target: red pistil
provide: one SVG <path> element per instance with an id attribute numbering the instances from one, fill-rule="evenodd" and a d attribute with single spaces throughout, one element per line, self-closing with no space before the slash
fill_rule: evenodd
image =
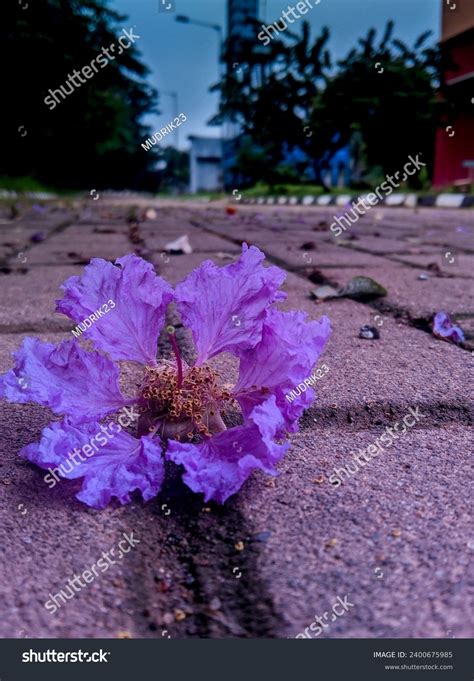
<path id="1" fill-rule="evenodd" d="M 178 390 L 181 388 L 183 379 L 183 370 L 182 361 L 175 335 L 175 329 L 172 327 L 167 327 L 168 334 L 170 341 L 172 347 L 176 357 L 178 373 L 177 380 L 177 386 Z"/>

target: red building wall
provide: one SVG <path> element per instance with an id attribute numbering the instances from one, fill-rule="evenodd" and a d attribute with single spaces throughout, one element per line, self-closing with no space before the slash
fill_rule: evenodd
<path id="1" fill-rule="evenodd" d="M 455 114 L 453 118 L 437 131 L 435 143 L 435 157 L 433 183 L 435 187 L 442 188 L 473 177 L 474 170 L 462 166 L 464 161 L 474 161 L 474 102 L 470 100 L 474 97 L 474 13 L 467 8 L 470 2 L 460 3 L 458 8 L 453 11 L 446 3 L 442 2 L 442 30 L 441 45 L 449 54 L 458 67 L 456 71 L 446 71 L 444 78 L 447 89 L 447 98 L 454 107 Z M 452 129 L 446 130 L 447 125 L 451 125 Z"/>
<path id="2" fill-rule="evenodd" d="M 439 188 L 450 185 L 459 180 L 467 180 L 469 176 L 469 169 L 462 166 L 462 162 L 468 160 L 474 160 L 474 120 L 472 114 L 463 111 L 452 124 L 452 130 L 447 131 L 443 128 L 438 129 L 436 137 L 436 146 L 434 176 L 433 185 Z M 471 178 L 473 173 L 471 169 Z"/>

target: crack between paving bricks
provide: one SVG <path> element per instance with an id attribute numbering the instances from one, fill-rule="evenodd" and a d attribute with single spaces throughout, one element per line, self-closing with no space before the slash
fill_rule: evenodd
<path id="1" fill-rule="evenodd" d="M 426 317 L 415 317 L 407 310 L 387 303 L 382 300 L 378 300 L 369 302 L 363 301 L 353 301 L 389 315 L 390 314 L 394 319 L 401 319 L 408 325 L 414 328 L 425 332 L 432 336 L 432 332 L 430 324 L 432 316 Z M 309 281 L 307 276 L 301 272 L 301 266 L 293 266 L 288 264 L 281 258 L 272 254 L 265 250 L 265 256 L 267 260 L 293 274 L 303 279 L 307 282 Z M 196 221 L 189 219 L 191 225 L 208 233 L 226 240 L 235 245 L 241 246 L 244 240 L 229 236 L 216 231 L 211 228 Z M 370 255 L 375 255 L 364 249 L 350 245 L 347 248 Z M 472 349 L 467 343 L 456 346 L 460 349 L 470 353 Z M 320 285 L 334 285 L 330 279 L 322 276 Z M 394 262 L 402 262 L 386 256 L 378 256 Z M 420 267 L 411 263 L 406 263 L 412 267 L 420 269 Z M 469 314 L 464 312 L 462 316 L 466 316 Z M 457 277 L 470 279 L 467 277 Z"/>
<path id="2" fill-rule="evenodd" d="M 316 404 L 308 408 L 300 419 L 301 432 L 314 428 L 316 418 L 316 427 L 320 430 L 328 430 L 346 428 L 353 432 L 371 430 L 383 432 L 385 428 L 402 419 L 406 414 L 406 406 L 385 403 L 375 403 L 371 406 L 361 403 L 359 408 L 348 409 L 344 412 L 339 412 L 330 406 L 321 407 Z M 418 403 L 410 406 L 420 409 L 421 413 L 426 414 L 427 420 L 423 421 L 416 427 L 420 429 L 445 428 L 451 425 L 472 425 L 474 421 L 474 406 L 470 404 L 453 404 L 442 402 Z"/>
<path id="3" fill-rule="evenodd" d="M 19 324 L 10 326 L 6 325 L 0 325 L 0 334 L 5 335 L 13 334 L 34 333 L 70 333 L 74 327 L 69 328 L 61 324 L 56 324 L 52 322 L 38 325 L 32 324 Z"/>
<path id="4" fill-rule="evenodd" d="M 392 256 L 401 255 L 415 255 L 430 258 L 435 258 L 439 256 L 435 253 L 428 253 L 412 254 L 408 252 L 392 252 L 391 255 L 381 253 L 377 253 L 356 245 L 350 244 L 343 244 L 342 248 L 362 253 L 368 255 L 404 265 L 417 270 L 424 270 L 421 265 Z M 447 273 L 442 277 L 435 277 L 438 278 L 449 278 L 466 279 L 471 280 L 472 278 L 467 275 L 463 275 Z M 455 249 L 456 253 L 466 255 L 472 255 L 474 252 L 468 249 L 455 248 Z M 446 246 L 440 246 L 440 250 L 443 248 L 454 248 L 448 245 Z"/>
<path id="5" fill-rule="evenodd" d="M 191 494 L 179 477 L 172 490 L 160 495 L 160 503 L 165 502 L 171 507 L 180 509 L 171 516 L 177 525 L 175 532 L 184 535 L 188 546 L 186 550 L 177 546 L 178 557 L 183 567 L 195 580 L 188 588 L 192 592 L 195 606 L 194 623 L 198 628 L 200 637 L 231 636 L 239 638 L 262 637 L 275 637 L 281 619 L 275 611 L 273 601 L 258 574 L 258 552 L 253 544 L 247 543 L 252 534 L 242 513 L 234 505 L 235 501 L 228 502 L 225 506 L 212 505 L 211 513 L 203 512 L 202 507 L 210 507 L 201 498 Z M 182 324 L 177 323 L 176 313 L 168 312 L 166 321 L 177 329 L 176 337 L 183 356 L 189 362 L 193 347 L 183 331 Z M 159 340 L 159 355 L 172 356 L 171 347 L 167 338 L 164 334 Z M 221 602 L 221 607 L 217 613 L 210 610 L 210 602 L 217 597 Z M 245 541 L 245 550 L 239 553 L 233 546 L 238 541 Z M 241 570 L 242 578 L 237 578 L 233 571 L 234 566 Z M 170 464 L 171 470 L 177 471 L 181 468 Z M 214 560 L 213 565 L 209 564 L 209 556 Z"/>
<path id="6" fill-rule="evenodd" d="M 178 530 L 182 533 L 187 541 L 188 549 L 179 551 L 179 559 L 185 570 L 195 579 L 188 587 L 193 594 L 195 608 L 194 623 L 198 628 L 198 637 L 218 637 L 229 636 L 239 638 L 264 637 L 277 637 L 278 626 L 282 618 L 277 615 L 272 599 L 259 576 L 257 565 L 259 554 L 254 542 L 248 542 L 252 535 L 241 512 L 234 505 L 236 501 L 220 507 L 214 505 L 208 514 L 201 509 L 210 506 L 189 493 L 181 481 L 175 488 L 176 496 L 169 495 L 163 497 L 171 508 L 179 507 L 179 512 L 173 516 Z M 239 553 L 233 546 L 238 541 L 244 541 L 245 549 Z M 210 605 L 215 598 L 219 598 L 220 604 L 217 610 L 211 610 Z M 236 577 L 235 568 L 240 570 L 241 578 Z"/>
<path id="7" fill-rule="evenodd" d="M 29 243 L 15 251 L 11 255 L 1 258 L 0 259 L 0 267 L 8 267 L 9 264 L 13 264 L 10 260 L 15 260 L 19 254 L 28 252 L 31 248 L 36 247 L 41 243 L 44 243 L 49 240 L 52 236 L 62 232 L 68 227 L 74 224 L 79 219 L 77 214 L 66 219 L 50 230 L 42 241 L 38 243 Z"/>

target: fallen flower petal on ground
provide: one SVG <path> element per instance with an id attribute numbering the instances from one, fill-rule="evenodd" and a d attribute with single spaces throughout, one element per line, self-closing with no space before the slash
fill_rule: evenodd
<path id="1" fill-rule="evenodd" d="M 464 333 L 460 327 L 453 324 L 450 318 L 446 312 L 440 311 L 435 316 L 433 320 L 433 334 L 439 338 L 457 344 L 464 342 L 465 338 Z"/>

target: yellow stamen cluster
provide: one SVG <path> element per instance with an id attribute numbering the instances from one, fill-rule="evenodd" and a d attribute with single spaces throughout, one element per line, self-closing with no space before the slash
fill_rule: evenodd
<path id="1" fill-rule="evenodd" d="M 146 411 L 150 412 L 156 419 L 178 423 L 190 419 L 194 425 L 187 434 L 189 441 L 193 438 L 195 432 L 205 436 L 209 436 L 208 419 L 215 414 L 215 410 L 209 409 L 209 405 L 219 405 L 222 401 L 229 400 L 231 396 L 229 392 L 221 388 L 218 381 L 218 375 L 209 367 L 192 367 L 184 373 L 182 384 L 178 389 L 178 376 L 176 368 L 169 366 L 165 367 L 161 366 L 157 368 L 146 367 L 145 385 L 141 394 L 147 403 Z M 176 439 L 181 439 L 177 434 Z"/>

